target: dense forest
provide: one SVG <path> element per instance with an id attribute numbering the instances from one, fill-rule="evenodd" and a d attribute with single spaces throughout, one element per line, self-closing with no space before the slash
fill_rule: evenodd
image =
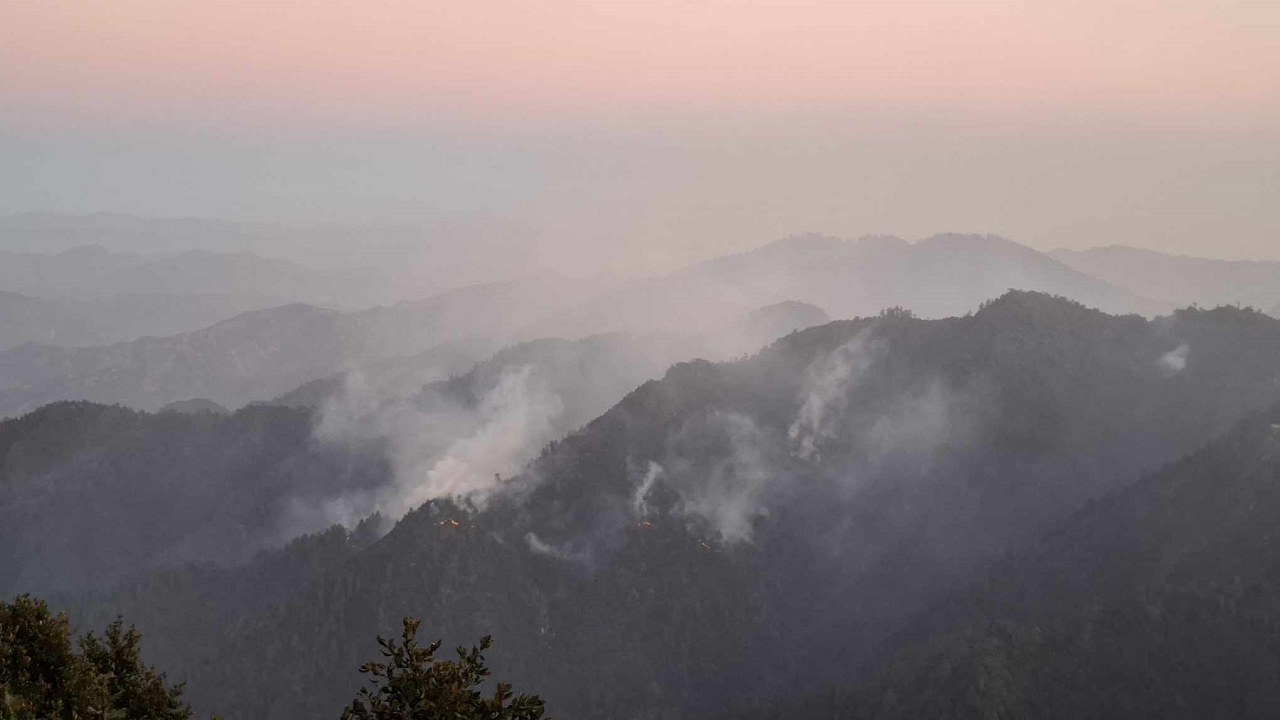
<path id="1" fill-rule="evenodd" d="M 837 718 L 999 717 L 1272 718 L 1280 701 L 1280 608 L 1276 606 L 1279 548 L 1274 530 L 1280 519 L 1280 405 L 1252 414 L 1223 437 L 1129 487 L 1099 499 L 1045 533 L 1043 537 L 980 571 L 962 587 L 883 642 L 884 655 L 804 703 L 804 715 Z M 758 717 L 795 717 L 794 705 Z"/>
<path id="2" fill-rule="evenodd" d="M 1206 442 L 1279 399 L 1280 322 L 1249 309 L 1186 310 L 1158 320 L 1107 315 L 1059 298 L 1016 291 L 967 316 L 931 322 L 901 311 L 807 328 L 739 362 L 680 362 L 574 433 L 551 443 L 521 473 L 464 500 L 431 499 L 391 525 L 384 517 L 304 536 L 241 562 L 158 562 L 150 572 L 116 573 L 113 584 L 52 590 L 46 597 L 89 627 L 101 627 L 119 612 L 139 623 L 152 661 L 183 682 L 196 712 L 238 717 L 313 717 L 335 712 L 358 684 L 369 637 L 391 634 L 403 615 L 449 637 L 498 637 L 491 659 L 496 672 L 540 693 L 557 717 L 682 718 L 764 714 L 800 701 L 857 716 L 934 707 L 972 718 L 1025 695 L 998 694 L 967 711 L 949 693 L 969 693 L 965 682 L 1021 653 L 1048 652 L 1044 666 L 1021 663 L 1011 683 L 1046 683 L 1076 651 L 1116 655 L 1071 629 L 1119 623 L 1126 606 L 1081 603 L 1083 615 L 1057 615 L 1041 624 L 965 603 L 978 577 L 999 588 L 1001 573 L 1018 573 L 1016 555 L 1066 535 L 1043 532 L 1125 503 L 1158 480 L 1134 481 L 1185 455 L 1195 464 Z M 0 427 L 5 443 L 4 487 L 74 481 L 87 499 L 96 476 L 76 460 L 54 474 L 38 464 L 66 454 L 39 451 L 44 437 L 70 438 L 106 469 L 152 446 L 140 432 L 155 416 L 82 404 L 57 406 Z M 164 414 L 171 433 L 192 422 L 223 428 L 222 448 L 255 448 L 248 426 L 297 436 L 287 468 L 314 468 L 251 491 L 284 492 L 316 474 L 317 487 L 385 479 L 338 478 L 334 468 L 376 468 L 376 447 L 326 444 L 312 436 L 306 409 L 255 406 L 229 416 Z M 173 540 L 141 522 L 135 543 L 163 561 Z M 955 669 L 954 680 L 927 696 L 911 688 L 940 667 Z M 1090 560 L 1080 559 L 1085 596 L 1094 601 Z M 60 533 L 50 532 L 39 551 L 57 557 Z M 43 437 L 37 428 L 55 420 L 67 428 Z M 467 395 L 456 381 L 431 392 Z M 885 704 L 896 693 L 921 705 Z M 1155 549 L 1134 562 L 1164 562 Z M 121 417 L 119 426 L 84 419 Z M 1070 597 L 1048 587 L 1043 598 Z M 1032 580 L 1002 581 L 1013 589 Z"/>
<path id="3" fill-rule="evenodd" d="M 1160 0 L 1151 3 L 780 0 L 541 2 L 0 0 L 0 720 L 1269 720 L 1280 717 L 1280 62 L 1280 0 Z"/>

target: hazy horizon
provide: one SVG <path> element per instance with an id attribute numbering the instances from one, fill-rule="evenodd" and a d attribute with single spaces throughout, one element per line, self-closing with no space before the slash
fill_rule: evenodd
<path id="1" fill-rule="evenodd" d="M 0 51 L 0 137 L 0 213 L 110 211 L 142 216 L 215 218 L 240 222 L 418 228 L 432 253 L 464 252 L 497 263 L 515 252 L 549 266 L 622 272 L 659 271 L 808 231 L 847 237 L 885 233 L 913 239 L 944 231 L 994 233 L 1041 250 L 1118 244 L 1222 259 L 1280 259 L 1280 85 L 1280 7 L 1260 0 L 1116 7 L 1096 0 L 1062 11 L 998 0 L 960 6 L 930 0 L 851 7 L 828 1 L 593 4 L 561 0 L 530 6 L 328 2 L 303 5 L 85 2 L 9 3 Z"/>
<path id="2" fill-rule="evenodd" d="M 1275 0 L 1077 0 L 539 0 L 0 0 L 0 711 L 5 719 L 70 718 L 694 720 L 1272 717 L 1280 700 L 1280 170 L 1280 3 Z"/>

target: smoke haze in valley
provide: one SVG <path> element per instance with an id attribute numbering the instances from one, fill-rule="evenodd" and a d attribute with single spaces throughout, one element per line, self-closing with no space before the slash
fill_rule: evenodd
<path id="1" fill-rule="evenodd" d="M 425 2 L 398 0 L 0 0 L 0 715 L 13 720 L 68 716 L 300 720 L 377 716 L 591 720 L 981 720 L 989 718 L 1273 719 L 1280 704 L 1280 154 L 1280 3 L 1275 0 L 1031 3 L 1020 0 L 577 0 Z M 421 627 L 419 650 L 402 652 L 391 639 Z"/>

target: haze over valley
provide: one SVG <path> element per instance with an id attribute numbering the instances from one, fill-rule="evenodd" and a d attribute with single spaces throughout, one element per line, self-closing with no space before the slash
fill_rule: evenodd
<path id="1" fill-rule="evenodd" d="M 1274 2 L 1033 5 L 1002 0 L 845 3 L 780 1 L 463 3 L 77 0 L 0 3 L 0 550 L 0 720 L 313 720 L 861 720 L 1075 718 L 1276 718 L 1280 700 L 1280 256 L 1280 9 Z"/>

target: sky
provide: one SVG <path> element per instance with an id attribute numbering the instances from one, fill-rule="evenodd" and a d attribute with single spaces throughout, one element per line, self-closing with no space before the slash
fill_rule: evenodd
<path id="1" fill-rule="evenodd" d="M 371 224 L 417 228 L 433 253 L 480 245 L 511 261 L 613 270 L 661 270 L 808 230 L 842 236 L 889 232 L 912 239 L 944 231 L 996 233 L 1042 249 L 1124 244 L 1212 257 L 1280 259 L 1280 5 L 1272 0 L 1011 1 L 1005 0 L 516 1 L 344 0 L 0 0 L 0 211 L 111 212 L 298 224 Z"/>

